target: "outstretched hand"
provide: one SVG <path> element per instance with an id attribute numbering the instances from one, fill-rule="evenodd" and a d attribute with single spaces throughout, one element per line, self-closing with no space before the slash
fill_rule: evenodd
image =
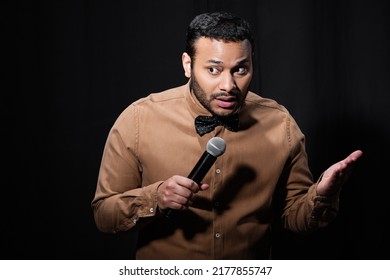
<path id="1" fill-rule="evenodd" d="M 357 161 L 363 154 L 361 150 L 356 150 L 343 160 L 339 161 L 328 168 L 323 174 L 322 178 L 317 187 L 317 191 L 318 195 L 325 196 L 330 196 L 338 192 L 346 181 L 347 181 Z"/>

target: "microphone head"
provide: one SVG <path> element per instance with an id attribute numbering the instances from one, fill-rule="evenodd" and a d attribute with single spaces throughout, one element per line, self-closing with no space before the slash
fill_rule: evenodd
<path id="1" fill-rule="evenodd" d="M 221 155 L 225 152 L 226 148 L 226 146 L 225 142 L 222 138 L 218 137 L 213 137 L 208 141 L 206 149 L 207 152 L 215 157 L 217 157 Z"/>

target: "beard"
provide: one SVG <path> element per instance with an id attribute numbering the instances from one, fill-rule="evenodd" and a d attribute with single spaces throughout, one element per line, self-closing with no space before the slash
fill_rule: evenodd
<path id="1" fill-rule="evenodd" d="M 224 117 L 228 116 L 225 114 L 223 115 L 219 114 L 212 109 L 211 102 L 215 99 L 220 96 L 225 96 L 232 95 L 236 97 L 239 101 L 238 103 L 240 105 L 228 114 L 229 115 L 239 111 L 240 108 L 243 101 L 243 99 L 242 98 L 246 95 L 242 95 L 240 90 L 238 89 L 234 89 L 236 90 L 226 93 L 227 92 L 214 93 L 207 97 L 207 94 L 202 88 L 197 81 L 196 77 L 193 74 L 190 80 L 190 89 L 193 93 L 197 99 L 205 109 L 206 109 L 213 115 L 219 117 Z"/>

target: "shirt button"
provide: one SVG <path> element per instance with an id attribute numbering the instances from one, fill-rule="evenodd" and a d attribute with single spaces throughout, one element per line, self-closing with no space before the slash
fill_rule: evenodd
<path id="1" fill-rule="evenodd" d="M 218 167 L 216 170 L 217 175 L 218 174 L 222 173 L 221 172 L 221 171 Z"/>
<path id="2" fill-rule="evenodd" d="M 220 233 L 216 233 L 215 236 L 216 238 L 220 238 L 221 236 L 221 234 Z"/>
<path id="3" fill-rule="evenodd" d="M 220 204 L 217 200 L 215 203 L 214 201 L 214 206 L 217 207 L 221 206 L 220 205 Z"/>

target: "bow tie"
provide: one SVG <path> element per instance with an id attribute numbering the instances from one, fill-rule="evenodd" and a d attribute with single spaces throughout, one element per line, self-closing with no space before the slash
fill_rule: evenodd
<path id="1" fill-rule="evenodd" d="M 239 127 L 239 118 L 238 114 L 234 114 L 232 115 L 227 117 L 207 116 L 200 116 L 196 117 L 195 122 L 195 126 L 197 133 L 201 136 L 215 129 L 215 127 L 219 126 L 223 126 L 229 130 L 234 132 L 238 131 Z"/>

